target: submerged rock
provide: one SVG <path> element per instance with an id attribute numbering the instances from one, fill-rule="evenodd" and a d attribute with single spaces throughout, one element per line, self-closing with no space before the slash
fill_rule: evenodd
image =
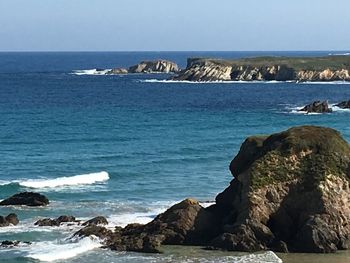
<path id="1" fill-rule="evenodd" d="M 334 106 L 336 106 L 343 109 L 350 109 L 350 100 L 346 101 L 344 101 L 339 103 Z"/>
<path id="2" fill-rule="evenodd" d="M 312 103 L 307 105 L 298 111 L 309 113 L 331 113 L 332 111 L 332 110 L 329 106 L 328 101 L 315 101 Z"/>
<path id="3" fill-rule="evenodd" d="M 130 73 L 175 73 L 179 71 L 179 68 L 177 64 L 173 62 L 165 60 L 158 60 L 154 61 L 143 61 L 136 65 L 130 67 L 128 71 Z"/>
<path id="4" fill-rule="evenodd" d="M 64 215 L 55 219 L 47 218 L 41 219 L 34 223 L 34 225 L 41 226 L 59 226 L 63 223 L 65 223 L 72 222 L 70 223 L 78 222 L 74 216 L 70 216 Z"/>
<path id="5" fill-rule="evenodd" d="M 45 206 L 49 204 L 49 200 L 45 196 L 38 193 L 30 192 L 23 192 L 14 195 L 0 202 L 0 206 L 16 205 L 35 206 Z"/>
<path id="6" fill-rule="evenodd" d="M 17 247 L 21 245 L 29 245 L 32 243 L 30 242 L 26 242 L 25 240 L 25 242 L 14 240 L 15 241 L 6 240 L 1 242 L 0 243 L 0 248 L 12 248 Z"/>
<path id="7" fill-rule="evenodd" d="M 3 227 L 13 225 L 17 225 L 19 222 L 17 215 L 13 213 L 12 213 L 5 217 L 1 216 L 0 217 L 0 227 Z"/>

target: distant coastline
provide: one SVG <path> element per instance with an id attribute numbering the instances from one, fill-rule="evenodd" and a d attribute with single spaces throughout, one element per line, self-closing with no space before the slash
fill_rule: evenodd
<path id="1" fill-rule="evenodd" d="M 350 81 L 350 56 L 344 55 L 330 55 L 332 56 L 318 57 L 262 57 L 246 58 L 234 60 L 208 59 L 204 58 L 189 58 L 187 62 L 187 66 L 185 70 L 180 71 L 180 73 L 172 78 L 172 80 L 199 81 L 286 81 L 307 82 L 322 81 Z"/>

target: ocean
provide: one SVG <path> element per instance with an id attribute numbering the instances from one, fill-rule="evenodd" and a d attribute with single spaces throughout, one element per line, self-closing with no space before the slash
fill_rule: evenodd
<path id="1" fill-rule="evenodd" d="M 207 57 L 234 58 L 267 55 L 312 56 L 327 55 L 332 52 L 61 52 L 53 53 L 40 52 L 36 53 L 0 53 L 0 200 L 20 191 L 36 191 L 46 195 L 52 203 L 44 208 L 0 207 L 0 216 L 14 212 L 19 216 L 20 225 L 0 228 L 0 240 L 19 240 L 33 242 L 30 246 L 23 246 L 13 249 L 0 249 L 0 262 L 39 262 L 44 261 L 69 262 L 282 262 L 310 262 L 310 258 L 319 262 L 350 262 L 350 252 L 344 252 L 326 256 L 295 254 L 283 255 L 270 252 L 253 254 L 202 251 L 198 248 L 169 247 L 163 255 L 111 252 L 100 248 L 99 241 L 88 238 L 81 240 L 69 239 L 78 226 L 46 227 L 36 227 L 33 222 L 44 217 L 57 217 L 61 215 L 72 215 L 82 220 L 101 215 L 107 218 L 110 227 L 136 222 L 146 223 L 170 206 L 187 197 L 193 197 L 206 204 L 214 201 L 217 194 L 225 189 L 232 178 L 228 168 L 230 162 L 237 153 L 241 144 L 247 136 L 282 131 L 292 126 L 309 124 L 327 126 L 338 129 L 346 139 L 350 140 L 349 111 L 335 108 L 333 114 L 307 115 L 298 113 L 297 109 L 315 100 L 328 100 L 331 104 L 350 99 L 350 83 L 223 82 L 211 83 L 194 83 L 166 81 L 171 75 L 163 74 L 96 75 L 94 69 L 101 68 L 128 67 L 143 60 L 163 58 L 177 62 L 182 68 L 186 66 L 186 57 Z"/>

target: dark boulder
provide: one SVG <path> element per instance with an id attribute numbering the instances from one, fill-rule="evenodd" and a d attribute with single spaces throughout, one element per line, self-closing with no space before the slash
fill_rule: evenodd
<path id="1" fill-rule="evenodd" d="M 339 103 L 334 106 L 336 106 L 343 109 L 350 109 L 350 100 L 346 101 L 344 101 Z"/>
<path id="2" fill-rule="evenodd" d="M 331 113 L 332 111 L 332 110 L 329 106 L 328 101 L 316 101 L 312 103 L 307 105 L 298 111 L 301 111 L 299 112 L 314 113 Z"/>
<path id="3" fill-rule="evenodd" d="M 91 219 L 87 221 L 82 224 L 83 226 L 94 225 L 108 225 L 108 222 L 106 218 L 102 216 L 98 216 L 96 217 Z"/>
<path id="4" fill-rule="evenodd" d="M 35 206 L 45 206 L 49 204 L 49 200 L 45 196 L 38 193 L 30 192 L 23 192 L 14 195 L 0 202 L 0 206 L 16 205 Z"/>
<path id="5" fill-rule="evenodd" d="M 23 244 L 28 245 L 32 244 L 30 243 L 32 242 L 25 242 L 14 240 L 15 241 L 6 240 L 1 242 L 0 243 L 0 248 L 13 248 Z"/>
<path id="6" fill-rule="evenodd" d="M 65 223 L 72 222 L 70 223 L 78 222 L 74 216 L 70 216 L 64 215 L 55 219 L 47 218 L 41 219 L 34 223 L 34 225 L 41 226 L 59 226 L 62 224 L 60 223 Z"/>
<path id="7" fill-rule="evenodd" d="M 11 225 L 17 225 L 19 222 L 17 215 L 13 213 L 12 213 L 5 217 L 1 216 L 0 217 L 0 227 L 3 227 Z"/>
<path id="8" fill-rule="evenodd" d="M 102 239 L 111 239 L 113 235 L 113 231 L 110 230 L 102 226 L 92 225 L 94 224 L 86 226 L 75 233 L 74 236 L 85 237 L 91 236 L 93 235 L 98 237 Z"/>

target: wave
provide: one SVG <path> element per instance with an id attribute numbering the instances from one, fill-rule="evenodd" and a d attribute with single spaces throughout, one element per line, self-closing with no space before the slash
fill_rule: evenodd
<path id="1" fill-rule="evenodd" d="M 24 187 L 33 188 L 52 188 L 65 186 L 86 185 L 102 182 L 109 180 L 109 175 L 107 172 L 101 171 L 103 172 L 86 174 L 72 176 L 70 177 L 63 177 L 52 179 L 29 180 L 23 181 L 18 182 L 19 185 Z"/>
<path id="2" fill-rule="evenodd" d="M 86 174 L 78 175 L 67 177 L 61 177 L 53 179 L 34 179 L 24 180 L 4 181 L 0 181 L 0 186 L 17 187 L 19 186 L 29 188 L 56 188 L 68 186 L 72 186 L 91 185 L 97 183 L 101 183 L 106 181 L 110 179 L 109 174 L 103 170 L 102 172 Z"/>
<path id="3" fill-rule="evenodd" d="M 105 69 L 101 70 L 97 69 L 87 69 L 85 70 L 75 70 L 70 74 L 79 75 L 105 75 L 112 69 Z"/>
<path id="4" fill-rule="evenodd" d="M 312 84 L 313 85 L 331 85 L 329 84 L 336 85 L 350 85 L 350 81 L 306 81 L 304 82 L 298 82 L 295 84 L 303 85 L 307 84 L 308 85 Z"/>
<path id="5" fill-rule="evenodd" d="M 61 244 L 59 241 L 53 242 L 39 242 L 35 243 L 31 246 L 29 251 L 26 257 L 42 261 L 50 262 L 58 260 L 63 260 L 67 259 L 72 258 L 78 255 L 97 248 L 101 247 L 102 245 L 99 239 L 93 236 L 88 237 L 81 239 L 71 240 L 70 242 Z"/>
<path id="6" fill-rule="evenodd" d="M 174 83 L 197 84 L 270 84 L 289 83 L 296 83 L 296 81 L 278 81 L 274 80 L 270 81 L 224 81 L 220 80 L 214 81 L 199 81 L 179 80 L 168 80 L 150 79 L 147 79 L 143 80 L 139 80 L 139 82 L 158 83 Z"/>
<path id="7" fill-rule="evenodd" d="M 347 53 L 330 53 L 327 55 L 332 56 L 349 56 L 350 54 L 349 52 L 345 52 Z"/>

